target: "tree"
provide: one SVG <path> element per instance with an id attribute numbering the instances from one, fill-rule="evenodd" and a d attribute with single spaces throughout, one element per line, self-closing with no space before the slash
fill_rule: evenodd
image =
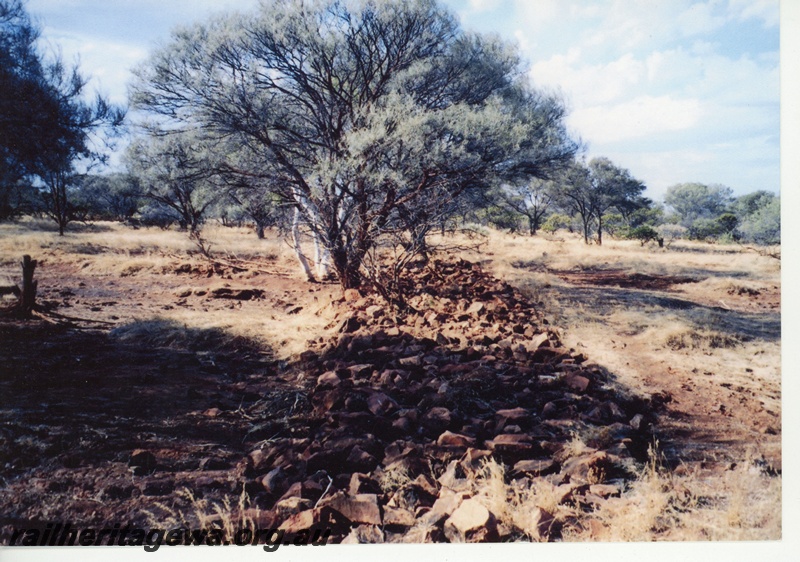
<path id="1" fill-rule="evenodd" d="M 596 158 L 589 162 L 589 167 L 591 187 L 589 195 L 596 222 L 597 244 L 602 245 L 603 223 L 603 217 L 612 209 L 630 211 L 642 203 L 641 193 L 646 189 L 642 182 L 633 178 L 628 170 L 615 166 L 608 158 Z"/>
<path id="2" fill-rule="evenodd" d="M 260 12 L 246 16 L 233 15 L 175 32 L 170 43 L 136 71 L 131 103 L 176 128 L 200 128 L 219 138 L 233 139 L 259 166 L 240 169 L 229 163 L 230 172 L 259 178 L 260 183 L 296 210 L 296 223 L 303 223 L 322 247 L 319 266 L 324 269 L 327 254 L 343 288 L 360 286 L 363 259 L 387 233 L 425 231 L 424 222 L 441 220 L 439 212 L 421 213 L 422 209 L 459 209 L 457 202 L 471 191 L 544 176 L 568 162 L 579 148 L 563 126 L 564 106 L 557 98 L 529 87 L 515 51 L 498 40 L 463 32 L 452 15 L 431 0 L 350 3 L 336 0 L 313 2 L 280 0 L 262 4 Z"/>
<path id="3" fill-rule="evenodd" d="M 74 210 L 68 195 L 78 176 L 77 166 L 82 164 L 85 172 L 91 162 L 101 161 L 100 133 L 117 127 L 124 119 L 124 110 L 111 105 L 99 94 L 90 103 L 84 99 L 87 82 L 76 66 L 67 67 L 58 55 L 46 60 L 35 48 L 39 33 L 19 0 L 0 0 L 0 117 L 0 180 L 5 186 L 16 184 L 24 177 L 35 177 L 41 190 L 47 214 L 58 224 L 60 236 L 73 217 Z"/>
<path id="4" fill-rule="evenodd" d="M 126 155 L 126 160 L 130 173 L 136 177 L 142 188 L 142 196 L 156 204 L 161 215 L 165 215 L 178 222 L 182 230 L 188 230 L 191 235 L 198 235 L 206 217 L 207 211 L 223 197 L 225 192 L 218 180 L 216 154 L 203 135 L 183 132 L 168 133 L 138 137 L 131 144 Z"/>
<path id="5" fill-rule="evenodd" d="M 647 201 L 640 196 L 645 188 L 644 184 L 632 177 L 629 171 L 618 167 L 606 158 L 595 158 L 586 165 L 581 162 L 575 162 L 556 182 L 554 192 L 561 208 L 567 211 L 573 216 L 578 215 L 581 220 L 584 240 L 587 245 L 590 240 L 590 235 L 595 234 L 597 243 L 602 244 L 603 227 L 608 213 L 614 210 L 631 213 L 633 209 Z"/>
<path id="6" fill-rule="evenodd" d="M 554 189 L 552 180 L 546 180 L 535 178 L 528 182 L 516 185 L 502 185 L 498 195 L 498 200 L 503 207 L 525 217 L 528 222 L 528 229 L 531 236 L 535 235 L 540 228 L 554 200 L 553 193 Z"/>
<path id="7" fill-rule="evenodd" d="M 748 242 L 752 242 L 763 245 L 776 245 L 781 243 L 780 217 L 780 197 L 772 197 L 766 199 L 766 203 L 742 220 L 738 227 L 738 232 L 742 240 Z"/>
<path id="8" fill-rule="evenodd" d="M 673 210 L 677 215 L 681 225 L 690 228 L 697 219 L 714 219 L 726 211 L 732 200 L 732 190 L 728 187 L 716 184 L 708 185 L 697 183 L 675 184 L 668 188 L 664 200 L 665 204 Z"/>
<path id="9" fill-rule="evenodd" d="M 129 221 L 139 211 L 142 204 L 142 193 L 141 186 L 137 178 L 129 174 L 119 173 L 100 175 L 93 174 L 83 177 L 76 187 L 77 191 L 75 196 L 78 206 L 85 208 L 91 217 L 97 219 L 121 221 Z"/>

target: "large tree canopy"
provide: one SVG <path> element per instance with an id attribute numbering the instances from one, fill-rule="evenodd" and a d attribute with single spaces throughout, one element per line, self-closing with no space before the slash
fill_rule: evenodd
<path id="1" fill-rule="evenodd" d="M 563 126 L 564 107 L 558 99 L 529 87 L 515 51 L 498 40 L 461 31 L 454 16 L 431 0 L 366 2 L 280 0 L 263 4 L 257 14 L 231 16 L 174 32 L 171 43 L 154 53 L 138 71 L 131 90 L 133 106 L 160 117 L 161 128 L 200 128 L 219 137 L 231 137 L 259 163 L 253 168 L 228 170 L 260 177 L 266 187 L 296 208 L 330 255 L 335 269 L 344 287 L 358 286 L 363 258 L 385 232 L 408 229 L 407 218 L 420 216 L 418 209 L 502 182 L 520 182 L 532 177 L 545 177 L 571 159 L 578 148 Z"/>
<path id="2" fill-rule="evenodd" d="M 86 80 L 76 67 L 67 67 L 58 56 L 46 57 L 37 49 L 39 31 L 28 15 L 21 0 L 0 0 L 0 219 L 14 212 L 6 195 L 24 178 L 37 178 L 44 187 L 42 191 L 47 212 L 58 223 L 61 234 L 70 218 L 71 206 L 66 195 L 74 177 L 74 166 L 80 160 L 90 160 L 100 156 L 93 135 L 107 125 L 118 126 L 124 117 L 124 110 L 112 106 L 99 94 L 91 103 L 84 99 Z"/>

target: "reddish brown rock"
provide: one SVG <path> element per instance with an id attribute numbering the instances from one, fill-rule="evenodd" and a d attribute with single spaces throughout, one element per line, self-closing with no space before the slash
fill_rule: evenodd
<path id="1" fill-rule="evenodd" d="M 416 519 L 414 513 L 404 508 L 395 508 L 386 506 L 384 509 L 383 522 L 385 526 L 413 527 L 416 523 Z"/>
<path id="2" fill-rule="evenodd" d="M 526 530 L 530 534 L 531 538 L 537 541 L 542 542 L 548 541 L 554 529 L 556 521 L 554 515 L 541 508 L 536 507 L 530 515 L 529 524 Z"/>
<path id="3" fill-rule="evenodd" d="M 348 520 L 354 523 L 373 525 L 381 525 L 382 522 L 380 512 L 377 495 L 373 494 L 361 494 L 351 497 L 346 496 L 343 492 L 338 492 L 332 496 L 324 498 L 319 505 L 329 507 L 343 515 Z"/>
<path id="4" fill-rule="evenodd" d="M 472 447 L 475 443 L 475 439 L 472 437 L 447 431 L 446 431 L 440 435 L 437 440 L 437 445 L 445 447 Z"/>
<path id="5" fill-rule="evenodd" d="M 466 499 L 461 504 L 445 522 L 444 527 L 444 534 L 451 543 L 469 543 L 492 542 L 499 540 L 496 517 L 485 507 L 475 499 Z"/>
<path id="6" fill-rule="evenodd" d="M 590 379 L 580 375 L 574 374 L 570 374 L 572 375 L 567 375 L 564 379 L 565 384 L 570 388 L 579 392 L 585 392 L 588 388 L 590 384 Z"/>
<path id="7" fill-rule="evenodd" d="M 369 395 L 367 399 L 367 406 L 370 412 L 377 416 L 385 416 L 397 410 L 398 406 L 396 402 L 392 398 L 381 392 L 374 392 Z"/>
<path id="8" fill-rule="evenodd" d="M 555 472 L 558 468 L 558 464 L 551 459 L 543 459 L 539 460 L 522 460 L 516 463 L 513 468 L 513 472 L 519 474 L 527 474 L 533 476 L 539 476 L 549 474 Z"/>
<path id="9" fill-rule="evenodd" d="M 340 378 L 332 370 L 321 375 L 317 379 L 317 388 L 332 388 L 338 386 L 342 382 Z"/>

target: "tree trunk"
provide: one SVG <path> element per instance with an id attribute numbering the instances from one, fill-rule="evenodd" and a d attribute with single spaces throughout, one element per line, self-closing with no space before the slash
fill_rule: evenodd
<path id="1" fill-rule="evenodd" d="M 302 250 L 300 243 L 300 210 L 295 208 L 293 217 L 292 228 L 292 237 L 293 249 L 297 257 L 303 272 L 309 281 L 315 281 L 315 279 L 307 259 Z"/>
<path id="2" fill-rule="evenodd" d="M 315 232 L 314 235 L 315 257 L 318 278 L 321 280 L 327 279 L 330 274 L 330 253 L 323 243 L 321 242 L 319 234 Z"/>
<path id="3" fill-rule="evenodd" d="M 598 245 L 602 245 L 602 218 L 598 216 L 598 224 L 597 241 Z"/>

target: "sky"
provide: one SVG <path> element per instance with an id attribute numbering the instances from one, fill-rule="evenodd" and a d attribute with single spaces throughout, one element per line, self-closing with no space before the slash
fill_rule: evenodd
<path id="1" fill-rule="evenodd" d="M 780 193 L 780 12 L 778 0 L 447 0 L 443 3 L 459 16 L 465 30 L 495 34 L 518 45 L 533 85 L 561 95 L 569 108 L 567 127 L 587 144 L 586 158 L 606 156 L 646 184 L 648 196 L 659 201 L 669 186 L 685 182 L 718 183 L 731 187 L 737 195 L 763 189 Z M 60 50 L 67 61 L 78 57 L 84 73 L 92 76 L 92 85 L 116 103 L 125 103 L 130 68 L 144 61 L 155 46 L 166 43 L 173 27 L 207 19 L 222 10 L 255 10 L 259 0 L 28 0 L 28 11 L 39 19 L 47 45 Z"/>

